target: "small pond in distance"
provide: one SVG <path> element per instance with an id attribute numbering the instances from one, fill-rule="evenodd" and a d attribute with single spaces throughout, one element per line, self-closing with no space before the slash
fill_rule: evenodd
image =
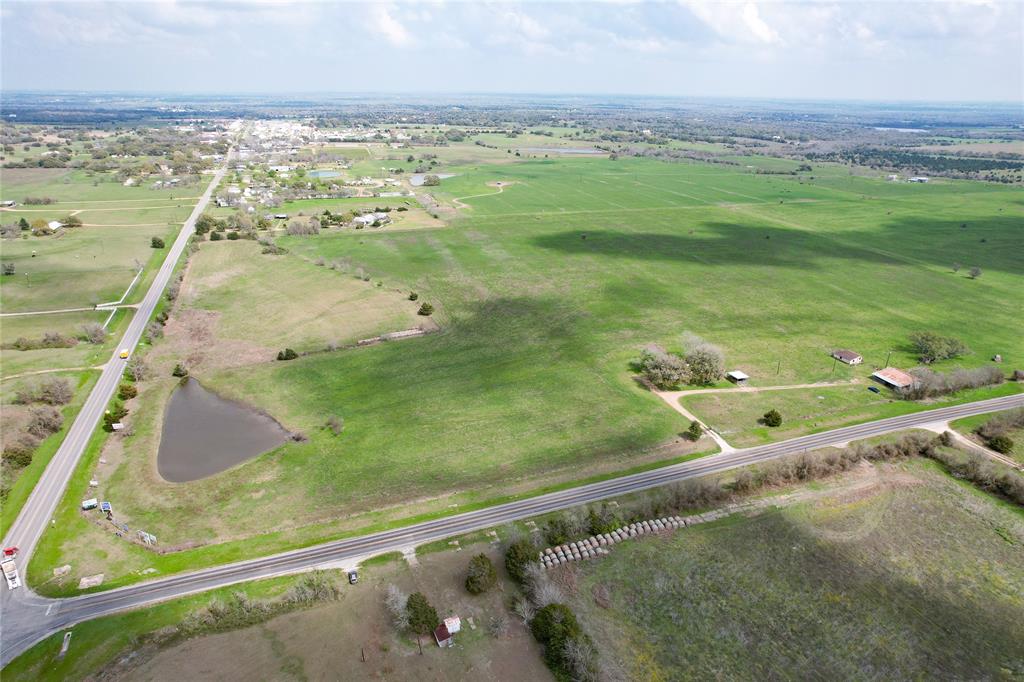
<path id="1" fill-rule="evenodd" d="M 308 176 L 319 179 L 325 179 L 338 177 L 342 174 L 340 171 L 325 169 L 321 169 L 317 170 L 312 170 L 307 172 Z"/>
<path id="2" fill-rule="evenodd" d="M 288 442 L 290 434 L 270 417 L 218 396 L 207 390 L 197 380 L 189 378 L 173 392 L 165 412 L 157 460 L 158 472 L 163 479 L 175 483 L 195 481 L 223 471 Z"/>

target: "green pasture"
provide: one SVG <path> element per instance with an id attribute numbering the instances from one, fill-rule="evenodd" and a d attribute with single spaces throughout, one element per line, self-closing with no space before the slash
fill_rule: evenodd
<path id="1" fill-rule="evenodd" d="M 848 495 L 839 490 L 828 498 L 767 512 L 752 518 L 738 516 L 681 530 L 670 536 L 622 543 L 603 559 L 583 563 L 570 601 L 584 628 L 594 639 L 606 665 L 625 679 L 935 679 L 1010 678 L 1024 656 L 1024 629 L 1019 615 L 1024 607 L 1024 542 L 1020 512 L 945 476 L 930 462 L 916 461 L 882 475 L 879 484 Z"/>

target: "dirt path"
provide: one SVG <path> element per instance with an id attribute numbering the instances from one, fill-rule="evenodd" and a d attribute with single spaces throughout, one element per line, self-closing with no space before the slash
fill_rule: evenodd
<path id="1" fill-rule="evenodd" d="M 857 384 L 858 380 L 848 381 L 826 382 L 757 387 L 751 386 L 732 388 L 715 388 L 693 389 L 673 391 L 662 391 L 652 388 L 652 392 L 663 400 L 674 410 L 691 420 L 698 422 L 709 436 L 713 439 L 723 452 L 730 452 L 736 449 L 732 446 L 719 434 L 681 405 L 680 400 L 683 396 L 713 393 L 757 393 L 767 391 L 845 386 Z"/>
<path id="2" fill-rule="evenodd" d="M 50 373 L 63 372 L 83 371 L 88 370 L 102 370 L 105 365 L 98 365 L 100 366 L 88 367 L 77 367 L 55 368 L 24 372 L 4 377 L 0 377 L 0 382 L 23 377 Z"/>
<path id="3" fill-rule="evenodd" d="M 463 202 L 463 200 L 467 199 L 490 196 L 501 194 L 504 190 L 504 188 L 513 183 L 504 183 L 500 182 L 493 185 L 497 188 L 495 192 L 482 193 L 478 194 L 465 196 L 457 198 L 453 198 L 453 204 L 458 208 L 462 209 L 471 208 L 471 207 Z"/>

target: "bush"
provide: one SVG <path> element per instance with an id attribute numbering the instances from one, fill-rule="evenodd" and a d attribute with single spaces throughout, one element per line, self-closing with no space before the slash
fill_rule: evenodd
<path id="1" fill-rule="evenodd" d="M 558 679 L 586 680 L 596 678 L 596 665 L 595 654 L 591 640 L 582 630 L 573 612 L 565 604 L 555 603 L 539 609 L 530 624 L 531 631 L 536 639 L 544 646 L 544 658 L 545 662 Z"/>
<path id="2" fill-rule="evenodd" d="M 622 525 L 620 520 L 613 508 L 606 504 L 602 504 L 599 509 L 591 508 L 588 512 L 587 520 L 588 524 L 588 529 L 591 535 L 597 535 L 611 532 Z"/>
<path id="3" fill-rule="evenodd" d="M 686 381 L 688 376 L 687 366 L 683 359 L 677 355 L 669 353 L 657 346 L 651 346 L 643 351 L 637 363 L 641 372 L 655 387 L 664 390 L 671 389 Z"/>
<path id="4" fill-rule="evenodd" d="M 38 441 L 20 438 L 12 442 L 7 444 L 4 449 L 3 454 L 3 459 L 10 467 L 19 469 L 26 467 L 31 464 Z"/>
<path id="5" fill-rule="evenodd" d="M 491 560 L 486 555 L 481 553 L 475 556 L 470 560 L 465 584 L 467 591 L 474 595 L 482 593 L 494 587 L 497 583 L 497 573 Z"/>
<path id="6" fill-rule="evenodd" d="M 773 427 L 779 427 L 782 423 L 782 415 L 775 409 L 771 409 L 763 415 L 762 421 L 766 426 Z"/>
<path id="7" fill-rule="evenodd" d="M 238 240 L 239 238 L 239 233 L 236 231 L 231 231 L 227 233 L 227 240 Z"/>
<path id="8" fill-rule="evenodd" d="M 339 435 L 344 429 L 344 420 L 341 416 L 333 415 L 326 420 L 326 427 L 330 429 L 335 436 Z"/>
<path id="9" fill-rule="evenodd" d="M 128 400 L 137 396 L 138 390 L 135 385 L 128 383 L 122 383 L 119 388 L 118 397 L 122 400 Z"/>
<path id="10" fill-rule="evenodd" d="M 105 342 L 107 336 L 107 332 L 103 325 L 96 322 L 91 322 L 82 325 L 81 330 L 83 338 L 89 343 L 94 344 L 101 344 Z"/>
<path id="11" fill-rule="evenodd" d="M 286 348 L 277 354 L 277 360 L 281 361 L 285 361 L 295 359 L 299 356 L 294 350 L 290 348 Z"/>
<path id="12" fill-rule="evenodd" d="M 161 249 L 165 248 L 165 243 L 163 239 L 155 236 L 151 238 L 151 248 L 157 249 Z"/>
<path id="13" fill-rule="evenodd" d="M 385 598 L 385 606 L 391 618 L 394 625 L 399 631 L 404 631 L 409 628 L 409 617 L 407 607 L 409 597 L 399 588 L 393 584 L 389 584 Z"/>
<path id="14" fill-rule="evenodd" d="M 128 363 L 126 369 L 127 374 L 133 381 L 142 381 L 149 377 L 149 368 L 141 356 L 136 355 L 131 358 Z"/>
<path id="15" fill-rule="evenodd" d="M 702 436 L 703 430 L 699 422 L 694 419 L 687 430 L 687 436 L 693 441 L 698 441 Z"/>
<path id="16" fill-rule="evenodd" d="M 30 411 L 30 420 L 26 429 L 28 433 L 40 439 L 42 439 L 60 430 L 63 424 L 63 416 L 58 410 L 51 406 L 34 407 Z"/>
<path id="17" fill-rule="evenodd" d="M 1000 384 L 1006 379 L 999 368 L 992 366 L 987 366 L 973 369 L 958 369 L 948 373 L 940 373 L 924 367 L 911 368 L 910 373 L 915 379 L 914 384 L 900 391 L 900 396 L 905 399 L 912 400 L 952 393 L 965 389 Z"/>
<path id="18" fill-rule="evenodd" d="M 14 263 L 10 262 L 3 262 L 1 268 L 2 266 L 2 275 L 13 275 L 16 271 L 16 267 Z"/>
<path id="19" fill-rule="evenodd" d="M 424 316 L 430 316 L 434 311 L 433 306 L 429 303 L 423 303 L 418 310 L 418 314 Z"/>
<path id="20" fill-rule="evenodd" d="M 426 175 L 423 180 L 422 185 L 427 187 L 436 186 L 440 186 L 440 178 L 436 175 Z"/>
<path id="21" fill-rule="evenodd" d="M 177 363 L 172 371 L 172 375 L 176 377 L 188 377 L 188 371 L 186 367 L 181 363 Z"/>
<path id="22" fill-rule="evenodd" d="M 62 378 L 53 378 L 44 381 L 39 391 L 39 400 L 50 405 L 64 405 L 70 402 L 73 392 L 69 381 Z"/>
<path id="23" fill-rule="evenodd" d="M 218 232 L 212 232 L 210 235 L 210 241 L 219 241 L 223 239 L 223 237 L 222 233 Z"/>
<path id="24" fill-rule="evenodd" d="M 417 592 L 410 595 L 406 604 L 409 620 L 409 628 L 416 634 L 430 634 L 440 621 L 437 612 L 422 593 Z"/>
<path id="25" fill-rule="evenodd" d="M 1004 454 L 1012 452 L 1014 445 L 1012 438 L 1007 435 L 998 435 L 988 441 L 988 446 L 997 452 Z"/>
<path id="26" fill-rule="evenodd" d="M 506 550 L 505 557 L 505 566 L 508 573 L 512 579 L 521 584 L 525 582 L 527 568 L 537 560 L 537 553 L 535 548 L 530 541 L 523 539 L 511 543 Z"/>
<path id="27" fill-rule="evenodd" d="M 961 340 L 951 337 L 943 337 L 931 332 L 924 331 L 911 334 L 910 341 L 915 350 L 918 354 L 920 362 L 927 364 L 968 354 L 970 351 Z"/>
<path id="28" fill-rule="evenodd" d="M 418 298 L 418 293 L 414 292 L 410 292 L 409 297 L 408 295 L 408 300 L 412 301 L 416 301 Z"/>

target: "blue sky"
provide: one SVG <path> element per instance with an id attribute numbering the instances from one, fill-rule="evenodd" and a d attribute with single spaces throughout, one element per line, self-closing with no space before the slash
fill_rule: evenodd
<path id="1" fill-rule="evenodd" d="M 411 2 L 163 2 L 140 0 L 128 3 L 2 1 L 2 87 L 9 90 L 42 89 L 213 92 L 490 92 L 646 94 L 678 96 L 932 100 L 1022 100 L 1024 4 L 975 0 L 952 2 L 695 2 Z"/>

